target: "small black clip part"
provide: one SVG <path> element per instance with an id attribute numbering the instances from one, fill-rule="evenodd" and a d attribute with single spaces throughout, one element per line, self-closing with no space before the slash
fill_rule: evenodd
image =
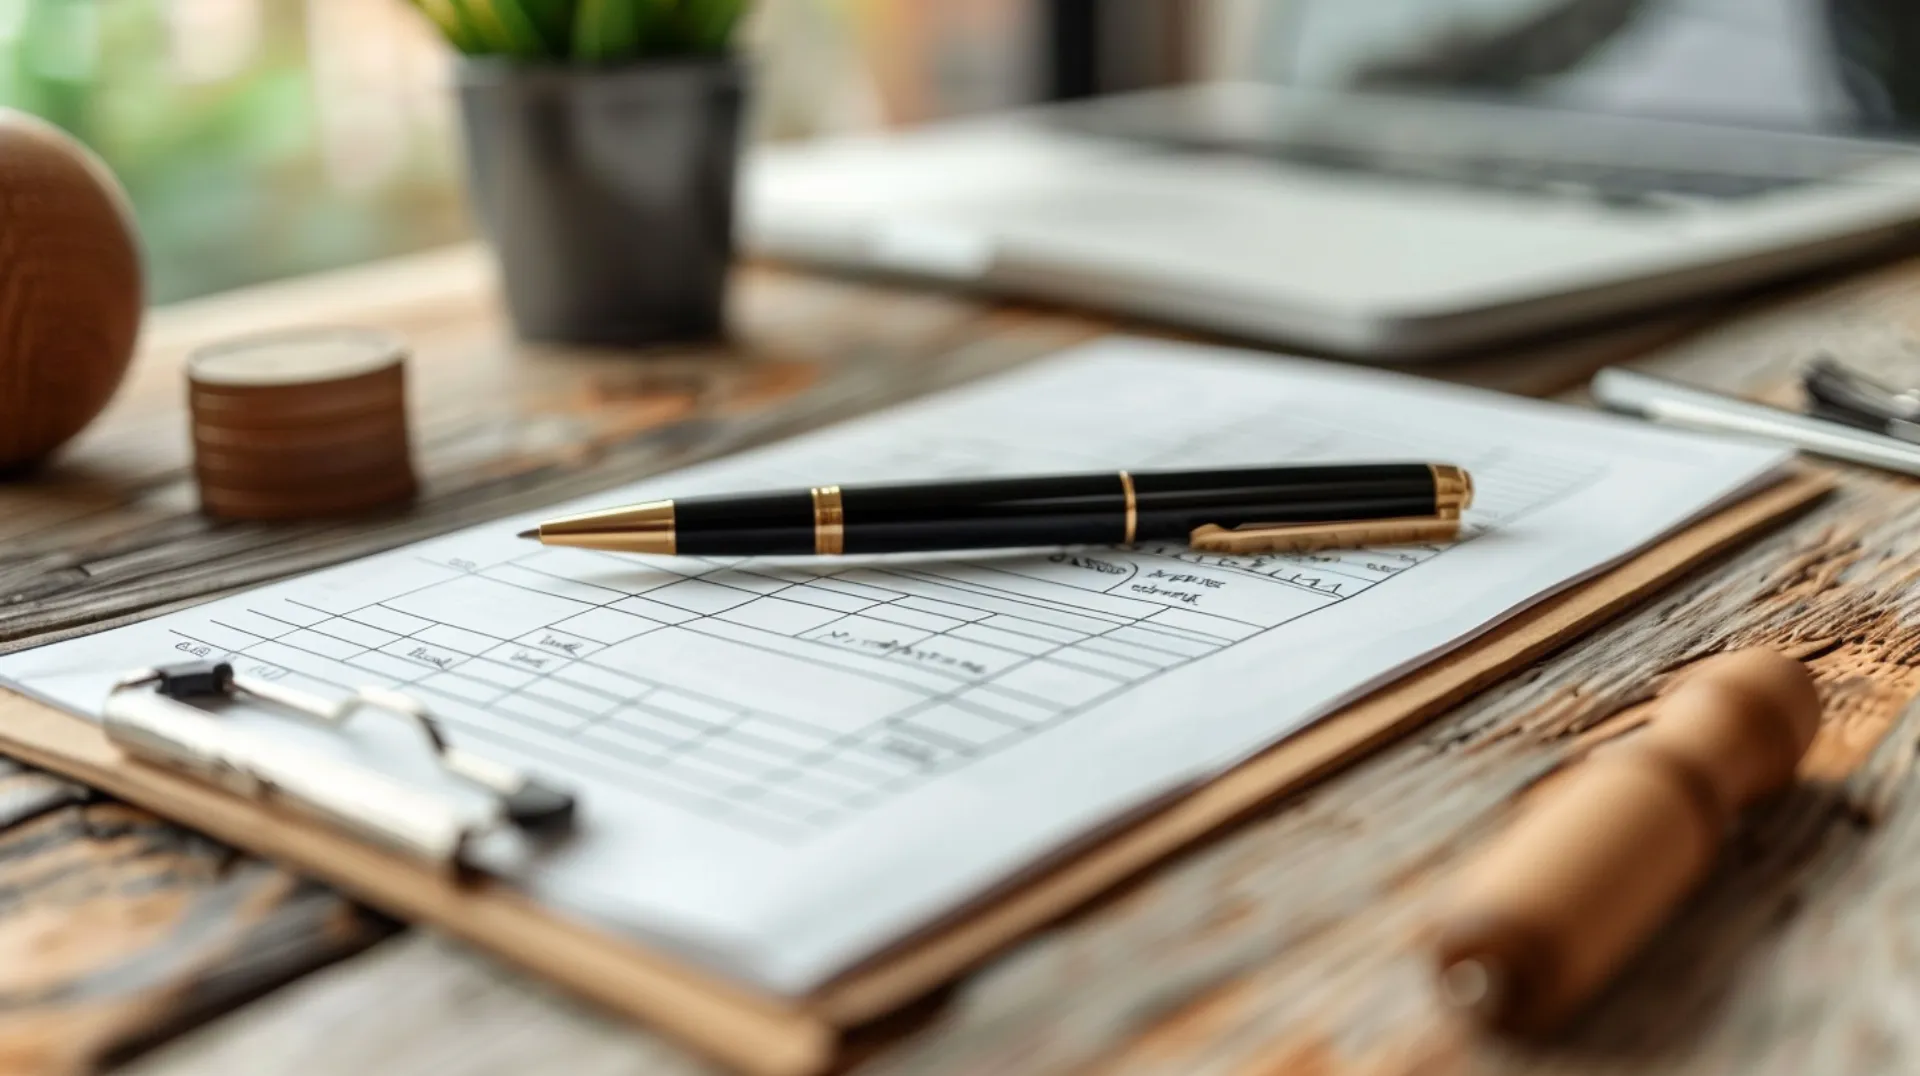
<path id="1" fill-rule="evenodd" d="M 1914 421 L 1920 417 L 1913 395 L 1853 369 L 1826 354 L 1815 358 L 1802 373 L 1802 385 L 1814 405 L 1830 417 L 1875 429 L 1887 421 Z"/>
<path id="2" fill-rule="evenodd" d="M 536 780 L 529 780 L 519 789 L 503 797 L 503 808 L 510 821 L 526 829 L 547 830 L 570 826 L 574 818 L 575 798 L 571 793 Z"/>
<path id="3" fill-rule="evenodd" d="M 153 671 L 158 678 L 157 691 L 166 697 L 177 700 L 223 696 L 231 692 L 234 671 L 229 663 L 201 661 L 175 664 L 158 667 Z"/>

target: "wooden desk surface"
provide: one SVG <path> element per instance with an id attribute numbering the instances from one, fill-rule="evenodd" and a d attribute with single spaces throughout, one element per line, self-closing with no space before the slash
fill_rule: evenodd
<path id="1" fill-rule="evenodd" d="M 1920 1070 L 1920 797 L 1910 787 L 1920 723 L 1901 716 L 1919 686 L 1920 487 L 1907 480 L 1849 470 L 1839 493 L 1813 512 L 1361 764 L 1156 871 L 972 976 L 862 1071 L 921 1074 L 1042 1072 L 1413 1073 L 1872 1073 Z M 500 324 L 484 259 L 464 248 L 157 311 L 133 376 L 107 415 L 46 472 L 0 486 L 0 650 L 20 647 L 613 484 L 1011 366 L 1114 327 L 1089 316 L 755 268 L 738 274 L 735 346 L 628 357 L 513 346 Z M 706 1066 L 452 943 L 400 929 L 318 887 L 45 775 L 0 767 L 0 1073 L 68 1073 L 110 1064 L 142 1076 L 217 1076 L 272 1070 L 315 1074 L 696 1073 Z M 1720 648 L 1782 646 L 1816 670 L 1828 707 L 1802 789 L 1748 821 L 1705 890 L 1607 996 L 1561 1040 L 1524 1049 L 1463 1037 L 1435 1017 L 1412 940 L 1448 868 L 1497 825 L 1515 795 L 1557 764 L 1628 727 L 1663 671 Z M 415 341 L 415 429 L 429 494 L 411 514 L 357 524 L 212 525 L 194 513 L 178 362 L 191 345 L 252 329 L 340 322 L 389 325 Z M 1666 317 L 1596 338 L 1429 368 L 1435 376 L 1542 395 L 1574 390 L 1597 364 L 1621 359 L 1723 389 L 1762 391 L 1817 349 L 1920 382 L 1920 260 L 1679 319 Z"/>

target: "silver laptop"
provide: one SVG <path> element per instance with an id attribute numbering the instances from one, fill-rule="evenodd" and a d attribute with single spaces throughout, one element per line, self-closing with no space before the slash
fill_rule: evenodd
<path id="1" fill-rule="evenodd" d="M 1814 62 L 1799 101 L 1767 102 L 1783 81 L 1762 49 L 1780 47 L 1721 29 L 1701 39 L 1724 70 L 1680 50 L 1676 74 L 1622 72 L 1618 40 L 1601 51 L 1609 68 L 1539 78 L 1524 95 L 1357 90 L 1310 79 L 1223 83 L 1100 98 L 891 133 L 769 148 L 750 161 L 742 202 L 742 232 L 750 248 L 782 258 L 1076 303 L 1294 346 L 1394 362 L 1429 358 L 1761 281 L 1886 244 L 1920 219 L 1920 150 L 1894 140 L 1815 133 L 1832 118 Z M 1802 5 L 1792 0 L 1719 0 L 1739 16 Z M 1629 34 L 1676 33 L 1655 12 Z M 1675 49 L 1659 41 L 1638 51 L 1657 60 Z M 1695 14 L 1715 0 L 1668 1 Z"/>

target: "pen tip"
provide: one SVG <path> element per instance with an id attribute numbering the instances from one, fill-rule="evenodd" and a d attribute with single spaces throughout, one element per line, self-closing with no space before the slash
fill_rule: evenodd
<path id="1" fill-rule="evenodd" d="M 523 539 L 539 540 L 540 532 L 539 528 L 535 528 L 519 532 L 516 537 Z"/>

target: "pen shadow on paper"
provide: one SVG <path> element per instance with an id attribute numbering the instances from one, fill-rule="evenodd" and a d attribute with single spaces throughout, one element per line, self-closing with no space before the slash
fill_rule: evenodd
<path id="1" fill-rule="evenodd" d="M 1696 1056 L 1715 1041 L 1740 1035 L 1739 1028 L 1794 1019 L 1823 1026 L 1835 1017 L 1876 1014 L 1876 1008 L 1848 1008 L 1843 994 L 1863 994 L 1894 985 L 1891 977 L 1873 982 L 1866 973 L 1872 968 L 1911 974 L 1888 951 L 1916 941 L 1900 931 L 1920 933 L 1920 790 L 1911 780 L 1920 723 L 1908 718 L 1876 748 L 1872 760 L 1844 782 L 1806 781 L 1752 812 L 1729 839 L 1708 880 L 1593 1003 L 1556 1036 L 1518 1047 L 1534 1057 L 1645 1062 Z"/>
<path id="2" fill-rule="evenodd" d="M 1161 543 L 1144 543 L 1138 547 L 1106 546 L 1077 546 L 850 554 L 827 559 L 804 555 L 766 555 L 731 558 L 714 558 L 723 564 L 714 575 L 736 572 L 766 577 L 769 582 L 795 582 L 802 578 L 833 578 L 866 571 L 939 573 L 944 569 L 992 568 L 1066 559 L 1076 555 L 1098 556 L 1107 552 L 1123 558 L 1130 552 L 1145 552 Z M 666 583 L 683 578 L 678 572 L 638 559 L 631 564 L 599 571 L 597 581 L 601 586 L 624 590 L 643 598 Z M 777 591 L 767 590 L 762 593 L 778 595 Z"/>

